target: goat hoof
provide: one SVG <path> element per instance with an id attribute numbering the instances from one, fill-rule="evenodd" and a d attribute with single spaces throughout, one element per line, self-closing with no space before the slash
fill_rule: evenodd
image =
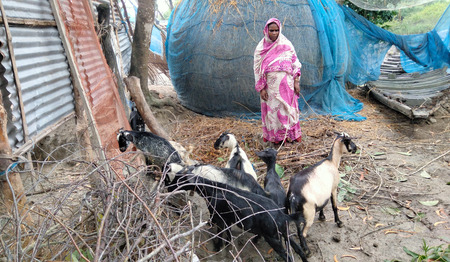
<path id="1" fill-rule="evenodd" d="M 308 258 L 312 257 L 312 254 L 310 250 L 306 250 L 305 253 L 306 257 Z"/>
<path id="2" fill-rule="evenodd" d="M 326 219 L 326 217 L 324 216 L 319 216 L 319 221 L 325 221 Z"/>
<path id="3" fill-rule="evenodd" d="M 341 228 L 343 227 L 343 223 L 340 221 L 338 221 L 337 224 L 338 227 Z"/>

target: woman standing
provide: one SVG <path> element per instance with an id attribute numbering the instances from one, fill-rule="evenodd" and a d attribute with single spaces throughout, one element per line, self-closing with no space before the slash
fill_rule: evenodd
<path id="1" fill-rule="evenodd" d="M 281 24 L 279 20 L 275 18 L 271 18 L 267 22 L 264 29 L 264 38 L 260 41 L 255 50 L 254 57 L 255 89 L 260 92 L 261 104 L 261 113 L 263 128 L 263 137 L 265 142 L 270 141 L 277 144 L 286 140 L 290 142 L 296 141 L 300 142 L 302 134 L 299 119 L 299 114 L 298 101 L 300 89 L 301 64 L 298 59 L 294 48 L 292 44 L 281 32 Z"/>

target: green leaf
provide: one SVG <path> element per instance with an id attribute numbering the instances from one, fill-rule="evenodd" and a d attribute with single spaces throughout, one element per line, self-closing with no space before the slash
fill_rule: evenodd
<path id="1" fill-rule="evenodd" d="M 348 172 L 352 171 L 352 167 L 347 165 L 345 167 L 345 171 Z"/>
<path id="2" fill-rule="evenodd" d="M 358 150 L 354 153 L 356 154 L 357 154 L 357 155 L 361 153 L 360 149 L 356 149 Z"/>
<path id="3" fill-rule="evenodd" d="M 347 190 L 344 188 L 342 188 L 339 190 L 338 197 L 337 197 L 339 202 L 342 202 L 344 200 L 347 193 Z"/>
<path id="4" fill-rule="evenodd" d="M 430 179 L 431 178 L 430 174 L 425 171 L 424 171 L 420 173 L 420 177 L 421 176 L 425 178 Z"/>
<path id="5" fill-rule="evenodd" d="M 348 192 L 352 193 L 353 194 L 357 193 L 356 192 L 356 189 L 352 187 L 348 186 L 350 187 L 347 187 Z"/>
<path id="6" fill-rule="evenodd" d="M 403 247 L 403 249 L 406 253 L 414 258 L 418 258 L 419 256 L 420 255 L 416 253 L 411 251 L 405 247 Z"/>
<path id="7" fill-rule="evenodd" d="M 422 205 L 429 206 L 434 206 L 438 204 L 439 202 L 439 200 L 434 200 L 430 201 L 419 201 Z"/>
<path id="8" fill-rule="evenodd" d="M 385 155 L 385 152 L 376 152 L 372 155 L 375 156 Z"/>
<path id="9" fill-rule="evenodd" d="M 216 159 L 220 162 L 226 161 L 223 159 L 225 158 L 220 157 Z"/>
<path id="10" fill-rule="evenodd" d="M 340 173 L 340 178 L 342 178 L 346 176 L 346 174 L 344 173 Z"/>
<path id="11" fill-rule="evenodd" d="M 275 169 L 279 177 L 282 178 L 284 175 L 284 168 L 281 166 L 277 164 L 275 165 Z"/>
<path id="12" fill-rule="evenodd" d="M 413 155 L 408 152 L 397 152 L 397 153 L 407 156 L 411 156 Z"/>
<path id="13" fill-rule="evenodd" d="M 386 207 L 384 207 L 383 210 L 387 213 L 394 216 L 399 215 L 400 211 L 398 208 Z"/>
<path id="14" fill-rule="evenodd" d="M 406 182 L 408 180 L 407 177 L 403 176 L 399 177 L 398 176 L 396 180 L 399 182 Z"/>
<path id="15" fill-rule="evenodd" d="M 71 261 L 74 262 L 78 262 L 79 261 L 78 258 L 78 253 L 79 252 L 75 251 L 71 254 Z"/>

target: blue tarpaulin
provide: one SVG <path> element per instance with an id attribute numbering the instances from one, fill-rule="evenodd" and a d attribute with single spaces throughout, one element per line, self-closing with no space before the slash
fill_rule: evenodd
<path id="1" fill-rule="evenodd" d="M 168 25 L 166 43 L 166 55 L 172 82 L 180 100 L 183 105 L 199 113 L 215 116 L 233 115 L 257 117 L 260 109 L 259 93 L 254 90 L 253 57 L 254 49 L 263 36 L 262 32 L 266 21 L 273 16 L 281 21 L 284 35 L 293 43 L 302 66 L 301 95 L 299 99 L 299 107 L 304 117 L 314 114 L 331 115 L 337 119 L 358 121 L 366 119 L 357 113 L 364 107 L 362 103 L 348 94 L 345 88 L 346 80 L 358 85 L 379 78 L 380 66 L 389 48 L 395 44 L 411 59 L 417 64 L 428 69 L 443 65 L 448 65 L 448 30 L 449 24 L 447 18 L 441 19 L 444 28 L 419 39 L 434 47 L 442 48 L 437 55 L 429 47 L 427 52 L 420 53 L 418 44 L 410 38 L 396 35 L 377 27 L 346 7 L 339 6 L 334 0 L 300 0 L 264 1 L 258 0 L 221 2 L 213 5 L 211 1 L 195 0 L 182 0 L 172 13 Z M 436 63 L 435 58 L 439 56 L 441 61 Z M 449 16 L 447 11 L 443 17 Z"/>

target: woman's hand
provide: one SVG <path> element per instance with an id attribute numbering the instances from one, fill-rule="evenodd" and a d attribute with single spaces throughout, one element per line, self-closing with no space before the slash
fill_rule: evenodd
<path id="1" fill-rule="evenodd" d="M 297 96 L 299 96 L 300 92 L 300 87 L 299 80 L 294 80 L 294 91 Z"/>
<path id="2" fill-rule="evenodd" d="M 262 100 L 267 101 L 268 99 L 268 94 L 266 89 L 262 89 L 260 92 L 260 96 Z"/>

